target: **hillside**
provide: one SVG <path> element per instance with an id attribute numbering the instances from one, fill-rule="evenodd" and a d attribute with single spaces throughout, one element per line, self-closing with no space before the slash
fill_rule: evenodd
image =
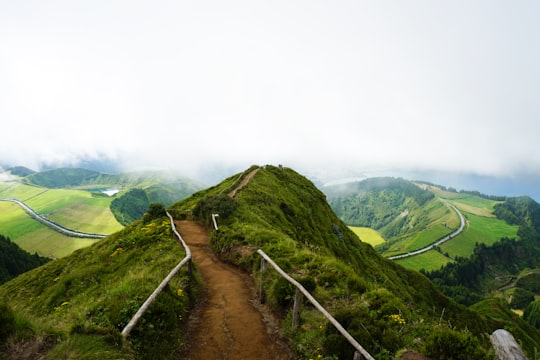
<path id="1" fill-rule="evenodd" d="M 351 333 L 373 354 L 394 354 L 401 349 L 411 349 L 429 354 L 430 334 L 438 331 L 462 333 L 466 328 L 487 350 L 486 335 L 505 323 L 499 320 L 490 320 L 452 301 L 443 295 L 423 276 L 382 258 L 369 245 L 362 243 L 334 213 L 326 201 L 324 194 L 305 178 L 289 169 L 267 166 L 260 169 L 247 184 L 232 199 L 227 195 L 248 172 L 227 179 L 219 185 L 201 192 L 172 206 L 178 216 L 192 216 L 211 225 L 211 214 L 219 213 L 219 231 L 212 232 L 211 242 L 215 252 L 232 263 L 242 267 L 256 276 L 260 259 L 254 250 L 261 248 L 283 268 L 312 290 L 317 298 L 339 319 L 343 320 Z M 335 354 L 340 358 L 346 358 L 352 354 L 342 338 L 312 310 L 304 310 L 302 333 L 293 333 L 284 329 L 294 340 L 298 351 L 305 356 L 314 356 L 318 347 L 328 355 Z M 288 314 L 293 296 L 292 289 L 274 276 L 271 282 L 265 281 L 264 285 L 268 301 L 278 313 Z M 525 341 L 529 352 L 540 342 L 540 333 L 534 332 Z M 506 324 L 518 328 L 527 324 L 509 315 Z M 445 324 L 452 324 L 452 329 L 447 328 L 440 322 L 443 317 Z"/>
<path id="2" fill-rule="evenodd" d="M 185 254 L 172 235 L 169 219 L 162 216 L 146 216 L 144 221 L 139 221 L 89 247 L 25 273 L 0 286 L 0 319 L 2 323 L 0 334 L 0 358 L 3 354 L 9 359 L 34 359 L 41 356 L 53 359 L 142 359 L 169 358 L 178 351 L 184 340 L 178 336 L 192 300 L 196 295 L 197 283 L 186 276 L 185 271 L 174 277 L 139 323 L 132 331 L 128 342 L 124 342 L 119 333 L 148 296 Z"/>
<path id="3" fill-rule="evenodd" d="M 369 245 L 364 243 L 334 214 L 322 192 L 303 176 L 287 168 L 267 166 L 259 168 L 254 167 L 172 205 L 169 210 L 175 217 L 199 220 L 211 228 L 211 214 L 218 214 L 219 231 L 211 231 L 210 244 L 218 256 L 250 273 L 258 289 L 260 256 L 255 252 L 260 247 L 285 270 L 305 286 L 348 330 L 369 352 L 379 358 L 390 358 L 405 350 L 413 350 L 435 358 L 442 351 L 457 358 L 484 358 L 490 348 L 488 335 L 497 328 L 509 328 L 530 355 L 540 344 L 540 333 L 503 307 L 496 309 L 502 316 L 496 318 L 458 304 L 444 295 L 424 276 L 383 258 Z M 183 255 L 171 236 L 166 219 L 145 217 L 92 246 L 19 276 L 0 287 L 0 298 L 9 306 L 0 308 L 17 330 L 10 331 L 7 348 L 16 343 L 22 350 L 41 343 L 40 351 L 53 358 L 80 358 L 83 352 L 88 359 L 106 358 L 138 358 L 167 357 L 184 339 L 168 339 L 161 329 L 177 329 L 185 324 L 186 313 L 197 294 L 183 275 L 170 285 L 163 299 L 134 333 L 133 339 L 124 344 L 117 334 L 149 292 Z M 291 331 L 289 323 L 294 290 L 273 272 L 266 270 L 262 287 L 268 304 L 282 320 L 282 333 L 289 336 L 301 358 L 352 358 L 352 350 L 341 336 L 310 306 L 303 307 L 300 331 Z"/>
<path id="4" fill-rule="evenodd" d="M 461 233 L 443 244 L 428 252 L 398 261 L 403 266 L 416 270 L 434 270 L 454 261 L 458 257 L 468 257 L 472 255 L 476 243 L 488 245 L 492 245 L 504 237 L 517 238 L 518 227 L 497 216 L 495 209 L 505 199 L 500 197 L 492 197 L 475 192 L 459 192 L 430 184 L 392 178 L 373 178 L 358 182 L 323 188 L 333 209 L 339 217 L 351 226 L 362 226 L 376 230 L 386 241 L 376 245 L 376 250 L 386 257 L 407 253 L 423 248 L 448 235 L 459 228 L 460 220 L 458 212 L 465 218 L 466 225 Z"/>

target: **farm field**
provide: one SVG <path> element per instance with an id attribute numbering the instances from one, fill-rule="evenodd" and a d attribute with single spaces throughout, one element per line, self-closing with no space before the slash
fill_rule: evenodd
<path id="1" fill-rule="evenodd" d="M 108 234 L 118 231 L 122 229 L 122 225 L 117 222 L 109 208 L 111 202 L 114 198 L 104 196 L 94 195 L 88 191 L 65 189 L 48 189 L 16 183 L 10 183 L 10 186 L 5 186 L 6 183 L 0 183 L 0 197 L 9 198 L 16 198 L 23 201 L 38 213 L 43 215 L 67 228 L 86 232 Z"/>
<path id="2" fill-rule="evenodd" d="M 409 236 L 392 244 L 383 254 L 383 256 L 387 257 L 417 250 L 429 245 L 439 239 L 450 233 L 459 227 L 459 216 L 451 209 L 438 200 L 433 200 L 426 209 L 426 211 L 429 215 L 429 224 L 426 229 L 416 232 L 413 237 Z"/>
<path id="3" fill-rule="evenodd" d="M 434 250 L 431 250 L 421 254 L 403 259 L 395 260 L 395 262 L 408 269 L 419 271 L 421 269 L 428 271 L 439 269 L 441 267 L 452 261 L 452 260 L 438 252 Z"/>
<path id="4" fill-rule="evenodd" d="M 42 256 L 58 258 L 71 254 L 75 250 L 88 246 L 96 242 L 96 240 L 79 238 L 70 238 L 50 229 L 44 225 L 28 216 L 17 204 L 8 202 L 0 202 L 0 233 L 8 237 L 23 249 L 31 253 L 37 253 Z"/>
<path id="5" fill-rule="evenodd" d="M 495 215 L 493 215 L 493 206 L 499 202 L 471 195 L 464 195 L 464 197 L 451 199 L 447 199 L 453 204 L 461 211 L 462 211 L 479 216 L 487 217 L 491 218 L 495 218 Z"/>
<path id="6" fill-rule="evenodd" d="M 94 195 L 88 191 L 65 189 L 49 189 L 12 182 L 0 182 L 0 198 L 16 198 L 23 201 L 37 212 L 45 216 L 51 220 L 67 228 L 89 233 L 110 234 L 118 231 L 124 228 L 115 219 L 109 207 L 113 198 L 100 195 Z M 0 202 L 0 233 L 8 237 L 26 251 L 56 258 L 65 256 L 76 250 L 87 246 L 95 242 L 95 239 L 74 238 L 68 237 L 50 229 L 32 218 L 18 205 L 10 202 Z"/>
<path id="7" fill-rule="evenodd" d="M 467 257 L 471 255 L 476 243 L 483 243 L 490 246 L 504 237 L 513 238 L 518 238 L 517 233 L 519 227 L 516 225 L 508 225 L 505 221 L 490 217 L 479 216 L 469 213 L 463 212 L 467 222 L 465 229 L 462 234 L 451 240 L 441 245 L 443 251 L 454 257 L 458 256 Z"/>
<path id="8" fill-rule="evenodd" d="M 362 241 L 374 246 L 385 242 L 385 241 L 377 231 L 373 229 L 365 227 L 361 227 L 349 226 L 349 227 L 361 240 Z"/>

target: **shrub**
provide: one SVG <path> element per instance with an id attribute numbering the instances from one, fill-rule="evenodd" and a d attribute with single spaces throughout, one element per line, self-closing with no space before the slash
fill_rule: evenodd
<path id="1" fill-rule="evenodd" d="M 540 301 L 532 301 L 527 307 L 524 311 L 523 315 L 523 319 L 531 325 L 537 328 L 538 329 L 540 329 Z"/>
<path id="2" fill-rule="evenodd" d="M 193 213 L 196 217 L 205 221 L 209 221 L 211 214 L 215 213 L 219 214 L 220 219 L 226 220 L 237 208 L 237 204 L 235 200 L 225 194 L 221 194 L 216 196 L 208 196 L 199 201 L 195 207 Z"/>
<path id="3" fill-rule="evenodd" d="M 155 219 L 158 219 L 162 217 L 166 216 L 166 212 L 165 207 L 161 204 L 153 203 L 151 204 L 150 204 L 148 209 L 146 213 L 144 214 L 143 219 L 143 223 L 146 224 Z"/>
<path id="4" fill-rule="evenodd" d="M 427 337 L 424 347 L 424 352 L 427 356 L 442 360 L 457 360 L 480 359 L 487 359 L 488 357 L 485 351 L 480 348 L 478 339 L 468 332 L 463 332 L 454 330 L 447 328 L 437 328 Z"/>
<path id="5" fill-rule="evenodd" d="M 291 284 L 285 279 L 280 276 L 274 283 L 271 290 L 271 297 L 276 305 L 280 308 L 284 309 L 293 301 L 295 292 L 295 287 Z"/>
<path id="6" fill-rule="evenodd" d="M 15 332 L 16 326 L 15 320 L 15 316 L 12 310 L 8 306 L 4 304 L 0 304 L 0 342 L 4 342 L 9 336 Z"/>
<path id="7" fill-rule="evenodd" d="M 535 294 L 530 291 L 520 288 L 515 288 L 512 295 L 510 302 L 510 307 L 514 309 L 523 309 L 527 307 L 533 300 L 534 302 L 534 295 Z"/>

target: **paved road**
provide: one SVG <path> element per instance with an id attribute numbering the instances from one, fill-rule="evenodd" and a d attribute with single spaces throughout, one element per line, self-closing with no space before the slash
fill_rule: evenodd
<path id="1" fill-rule="evenodd" d="M 17 199 L 13 198 L 0 198 L 0 201 L 7 201 L 15 203 L 22 207 L 24 211 L 28 213 L 32 217 L 37 220 L 41 222 L 50 228 L 58 232 L 71 237 L 88 238 L 93 238 L 100 239 L 105 237 L 109 235 L 104 234 L 86 233 L 71 229 L 66 228 L 48 219 L 44 216 L 39 214 L 23 202 Z"/>
<path id="2" fill-rule="evenodd" d="M 438 246 L 460 234 L 463 230 L 465 226 L 465 221 L 464 217 L 460 211 L 453 205 L 442 199 L 439 199 L 447 206 L 453 209 L 458 215 L 460 219 L 460 225 L 458 229 L 450 234 L 424 248 L 411 252 L 404 254 L 388 257 L 388 259 L 393 260 L 405 258 L 423 253 L 433 249 L 436 246 Z"/>

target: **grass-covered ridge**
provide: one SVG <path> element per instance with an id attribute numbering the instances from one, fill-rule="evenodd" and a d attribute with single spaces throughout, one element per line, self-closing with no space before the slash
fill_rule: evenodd
<path id="1" fill-rule="evenodd" d="M 39 345 L 39 352 L 49 358 L 78 359 L 109 359 L 161 358 L 178 350 L 183 340 L 178 335 L 193 297 L 192 284 L 183 270 L 175 277 L 131 333 L 128 343 L 123 341 L 119 333 L 140 306 L 171 270 L 186 255 L 172 235 L 169 220 L 166 216 L 137 222 L 89 247 L 26 273 L 0 286 L 0 306 L 0 317 L 10 313 L 15 314 L 14 319 L 9 323 L 14 324 L 7 341 L 0 346 L 0 351 L 13 356 Z"/>
<path id="2" fill-rule="evenodd" d="M 402 349 L 411 349 L 429 354 L 430 345 L 434 340 L 429 336 L 435 329 L 462 332 L 476 338 L 482 348 L 489 348 L 488 334 L 495 330 L 494 323 L 488 321 L 477 313 L 455 303 L 438 291 L 423 275 L 406 269 L 379 256 L 371 246 L 359 240 L 333 212 L 326 200 L 326 196 L 304 177 L 290 169 L 270 166 L 259 169 L 250 182 L 231 199 L 227 194 L 239 180 L 237 175 L 212 188 L 199 193 L 172 206 L 177 214 L 190 214 L 211 226 L 211 214 L 218 213 L 219 231 L 212 231 L 211 241 L 214 250 L 223 258 L 240 266 L 258 276 L 259 255 L 254 252 L 260 247 L 284 269 L 313 292 L 316 298 L 336 316 L 368 351 L 380 357 L 391 356 Z M 294 339 L 297 350 L 304 356 L 313 357 L 320 355 L 348 357 L 350 350 L 343 339 L 315 312 L 308 307 L 303 309 L 302 332 L 287 332 Z M 265 275 L 264 286 L 268 302 L 286 317 L 293 297 L 292 288 L 275 276 Z M 536 340 L 540 342 L 540 336 L 535 334 Z M 240 178 L 247 176 L 248 170 Z"/>

